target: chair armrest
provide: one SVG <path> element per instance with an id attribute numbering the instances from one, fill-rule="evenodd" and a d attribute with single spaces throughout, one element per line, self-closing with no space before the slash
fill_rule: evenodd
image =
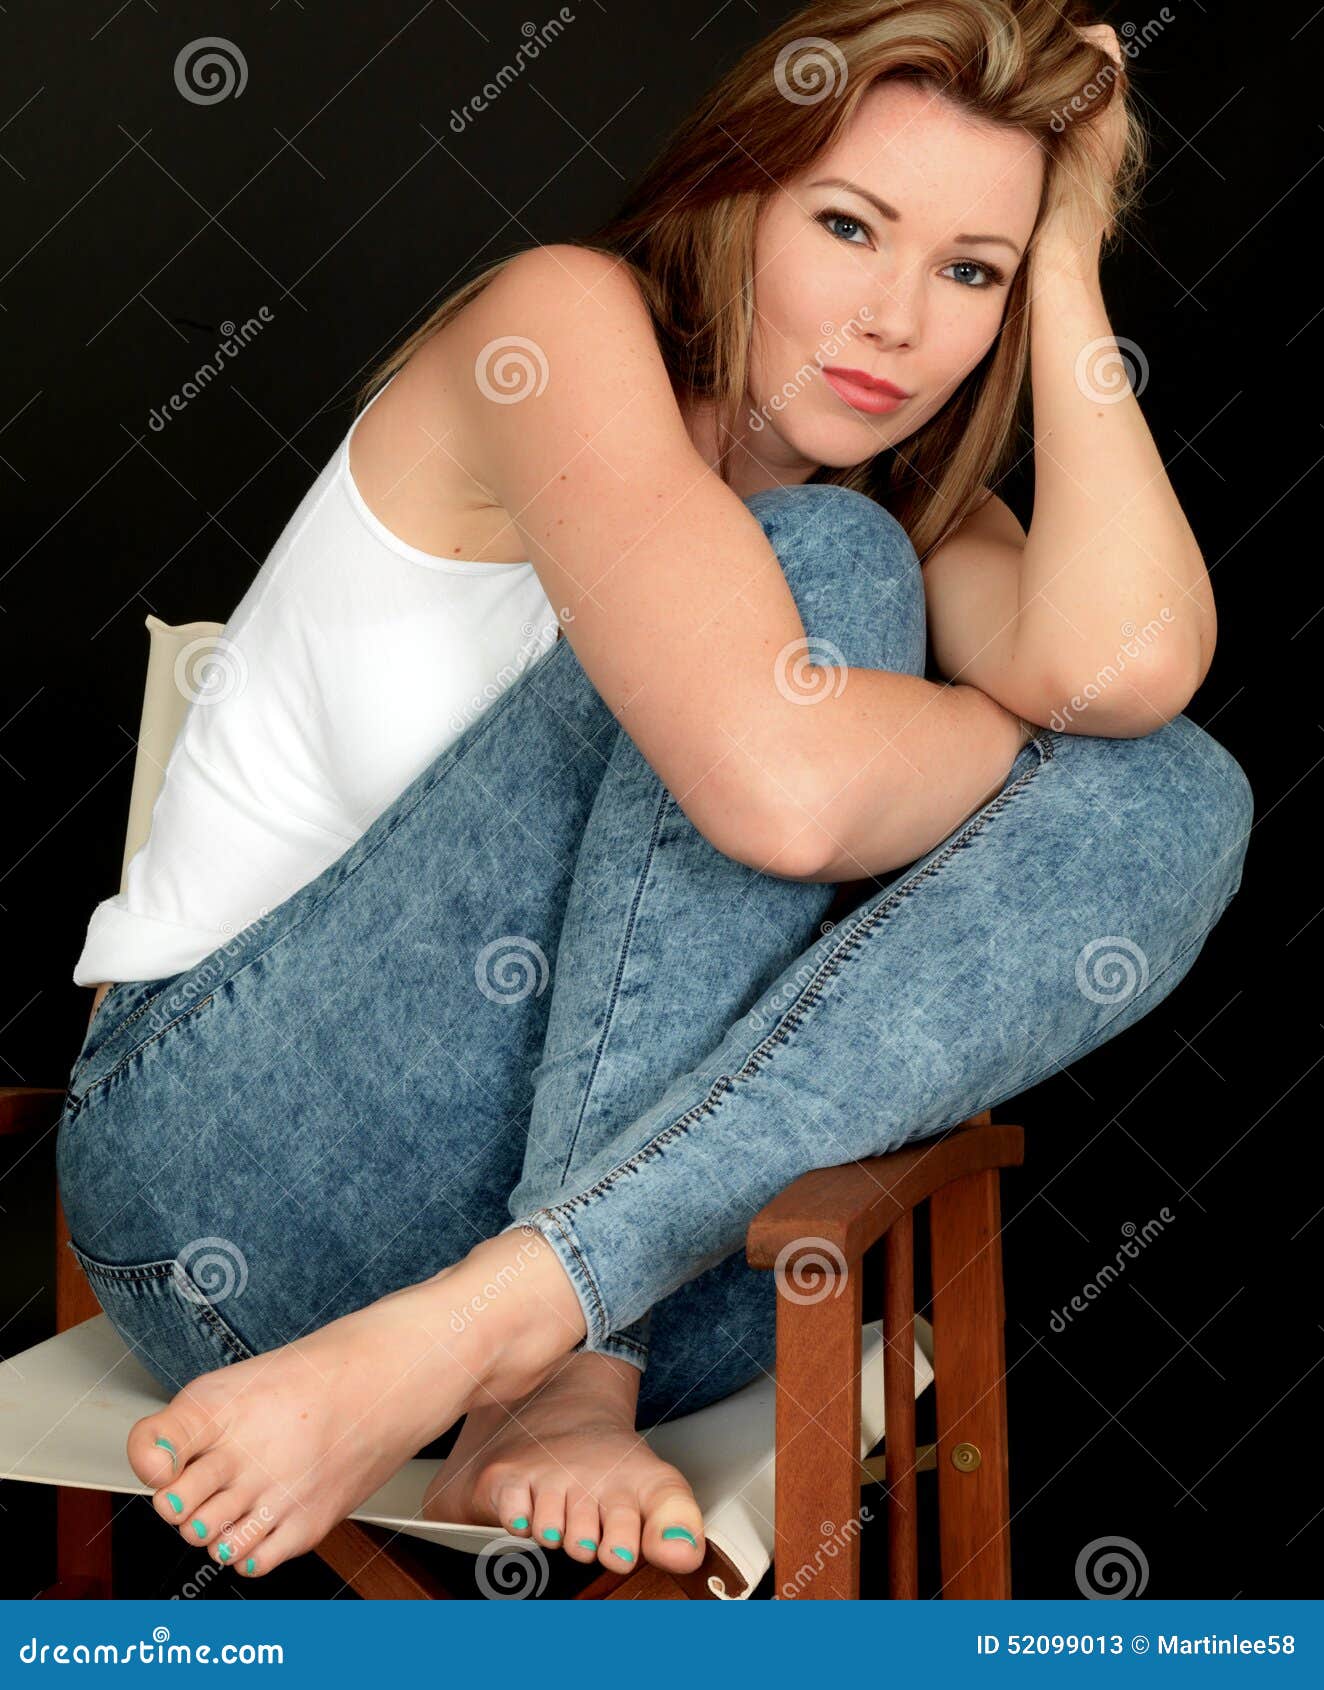
<path id="1" fill-rule="evenodd" d="M 933 1141 L 921 1142 L 878 1157 L 808 1172 L 792 1183 L 753 1217 L 746 1235 L 746 1260 L 755 1268 L 773 1268 L 784 1248 L 808 1238 L 828 1240 L 848 1263 L 856 1261 L 901 1217 L 938 1189 L 969 1174 L 1024 1162 L 1024 1131 L 1019 1125 L 965 1123 Z"/>
<path id="2" fill-rule="evenodd" d="M 46 1088 L 23 1086 L 0 1086 L 0 1136 L 13 1135 L 35 1128 L 54 1125 L 60 1116 L 66 1094 L 64 1088 Z"/>

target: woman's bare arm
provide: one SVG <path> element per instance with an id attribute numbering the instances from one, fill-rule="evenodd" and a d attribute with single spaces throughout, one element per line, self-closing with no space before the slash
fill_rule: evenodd
<path id="1" fill-rule="evenodd" d="M 1025 736 L 1017 717 L 972 686 L 941 686 L 911 675 L 851 667 L 844 684 L 808 708 L 778 687 L 777 657 L 807 634 L 780 564 L 757 519 L 694 449 L 670 385 L 642 296 L 627 266 L 587 249 L 562 244 L 521 254 L 445 328 L 464 467 L 506 510 L 589 678 L 696 827 L 725 854 L 782 877 L 834 881 L 887 872 L 919 857 L 998 790 Z M 526 361 L 530 382 L 517 402 L 494 379 L 504 350 Z"/>

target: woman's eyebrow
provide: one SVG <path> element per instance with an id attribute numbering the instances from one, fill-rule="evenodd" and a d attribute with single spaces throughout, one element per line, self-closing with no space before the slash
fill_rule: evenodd
<path id="1" fill-rule="evenodd" d="M 844 179 L 831 178 L 817 180 L 809 186 L 845 189 L 870 202 L 886 220 L 897 222 L 901 220 L 899 212 L 872 192 Z M 983 234 L 961 233 L 952 238 L 961 243 L 994 243 L 1006 245 L 1020 259 L 1022 249 L 1006 236 Z"/>

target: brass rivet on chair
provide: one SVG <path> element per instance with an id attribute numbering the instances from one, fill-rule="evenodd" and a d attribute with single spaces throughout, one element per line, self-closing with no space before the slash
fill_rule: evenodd
<path id="1" fill-rule="evenodd" d="M 951 1461 L 958 1471 L 965 1473 L 972 1472 L 980 1466 L 982 1458 L 979 1448 L 970 1442 L 963 1442 L 954 1446 L 951 1452 Z"/>

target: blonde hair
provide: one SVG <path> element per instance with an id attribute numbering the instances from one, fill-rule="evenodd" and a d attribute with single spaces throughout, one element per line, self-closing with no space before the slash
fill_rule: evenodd
<path id="1" fill-rule="evenodd" d="M 660 350 L 678 398 L 715 402 L 719 438 L 728 441 L 747 396 L 753 309 L 755 230 L 762 205 L 778 186 L 807 170 L 836 139 L 876 79 L 899 77 L 928 84 L 976 121 L 1023 130 L 1043 148 L 1046 170 L 1035 232 L 1062 196 L 1073 190 L 1094 200 L 1111 243 L 1134 199 L 1144 157 L 1144 131 L 1128 106 L 1122 164 L 1110 182 L 1083 134 L 1126 89 L 1126 70 L 1076 30 L 1096 21 L 1083 0 L 823 0 L 805 7 L 742 55 L 673 134 L 613 216 L 580 244 L 628 262 L 648 303 Z M 1009 463 L 1029 396 L 1028 252 L 1009 288 L 1002 327 L 986 355 L 937 414 L 889 451 L 844 469 L 822 467 L 809 479 L 852 487 L 883 503 L 903 525 L 921 559 L 971 510 Z M 481 272 L 449 297 L 374 370 L 359 394 L 361 404 L 512 261 L 513 254 Z M 729 482 L 729 443 L 717 469 Z"/>

